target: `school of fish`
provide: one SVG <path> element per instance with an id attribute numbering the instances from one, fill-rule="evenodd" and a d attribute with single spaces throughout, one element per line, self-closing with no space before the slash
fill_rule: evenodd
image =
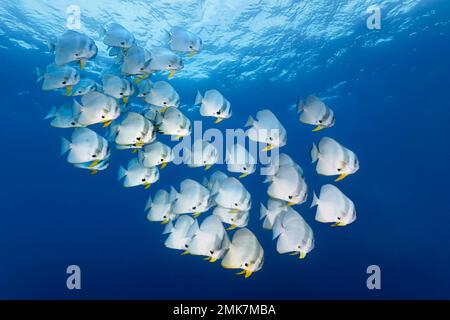
<path id="1" fill-rule="evenodd" d="M 130 31 L 120 24 L 112 23 L 101 32 L 102 41 L 108 48 L 108 56 L 114 60 L 111 68 L 105 69 L 97 80 L 88 77 L 86 71 L 97 55 L 98 49 L 94 39 L 72 29 L 47 43 L 55 60 L 42 71 L 37 68 L 37 82 L 42 82 L 42 90 L 53 91 L 72 98 L 70 102 L 58 107 L 52 107 L 45 119 L 51 119 L 50 125 L 57 128 L 71 128 L 71 137 L 61 137 L 61 153 L 73 167 L 88 170 L 92 175 L 108 168 L 113 146 L 119 150 L 129 149 L 135 157 L 118 169 L 118 180 L 127 188 L 140 186 L 147 189 L 165 175 L 160 171 L 174 160 L 172 147 L 157 140 L 159 135 L 169 135 L 175 141 L 191 134 L 191 121 L 180 109 L 180 97 L 175 88 L 167 81 L 151 81 L 152 74 L 166 74 L 169 80 L 184 67 L 184 62 L 201 53 L 204 44 L 198 35 L 178 26 L 165 31 L 165 45 L 148 49 L 141 46 Z M 160 189 L 148 197 L 145 208 L 148 220 L 166 225 L 163 232 L 166 237 L 164 244 L 167 248 L 178 250 L 184 255 L 200 256 L 211 263 L 220 260 L 223 268 L 240 270 L 237 274 L 247 278 L 263 268 L 264 260 L 264 249 L 253 232 L 247 227 L 253 206 L 251 194 L 243 184 L 244 178 L 256 172 L 257 162 L 243 144 L 235 143 L 225 153 L 224 162 L 229 175 L 217 170 L 200 182 L 187 178 L 168 191 Z M 260 203 L 260 217 L 263 229 L 272 230 L 278 253 L 295 255 L 302 259 L 314 249 L 315 243 L 313 229 L 293 207 L 307 201 L 309 189 L 301 167 L 287 154 L 281 152 L 266 165 L 267 204 Z M 313 143 L 310 152 L 312 163 L 316 163 L 316 170 L 319 175 L 336 177 L 336 183 L 359 170 L 357 155 L 330 137 L 322 137 L 318 143 Z M 315 221 L 341 227 L 349 225 L 357 219 L 354 203 L 333 184 L 322 185 L 319 195 L 313 192 L 311 207 L 316 207 Z M 264 145 L 260 152 L 267 152 L 287 145 L 287 131 L 271 110 L 264 109 L 249 117 L 244 126 L 248 128 L 247 139 Z M 311 95 L 304 101 L 298 99 L 294 106 L 302 123 L 314 126 L 313 132 L 317 132 L 334 126 L 336 121 L 334 111 L 319 98 Z M 214 125 L 232 117 L 231 103 L 215 88 L 202 93 L 198 91 L 194 101 L 201 116 L 213 118 Z M 191 168 L 201 167 L 207 170 L 219 163 L 219 150 L 208 141 L 196 140 L 190 150 L 184 150 L 185 164 Z M 99 130 L 107 131 L 99 135 Z"/>

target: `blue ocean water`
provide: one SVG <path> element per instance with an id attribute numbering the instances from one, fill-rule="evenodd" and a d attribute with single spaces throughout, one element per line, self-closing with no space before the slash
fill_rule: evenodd
<path id="1" fill-rule="evenodd" d="M 1 154 L 2 182 L 0 208 L 0 298 L 45 299 L 333 299 L 450 298 L 449 214 L 448 189 L 450 146 L 448 139 L 450 64 L 450 3 L 446 1 L 316 1 L 283 2 L 233 1 L 226 5 L 213 1 L 171 1 L 150 5 L 143 1 L 22 1 L 17 4 L 2 0 L 0 8 L 0 47 L 2 99 Z M 184 23 L 203 38 L 206 50 L 185 63 L 185 69 L 170 81 L 180 94 L 182 103 L 193 104 L 197 89 L 219 88 L 232 104 L 233 117 L 217 125 L 220 130 L 242 127 L 249 116 L 264 108 L 271 109 L 287 129 L 289 143 L 282 149 L 302 166 L 310 189 L 309 200 L 296 208 L 315 231 L 316 248 L 303 260 L 277 253 L 271 232 L 263 230 L 259 218 L 259 203 L 268 201 L 262 176 L 253 173 L 242 181 L 254 198 L 249 227 L 265 248 L 265 266 L 248 279 L 194 256 L 180 256 L 180 252 L 165 248 L 161 224 L 148 222 L 143 210 L 147 197 L 160 188 L 178 187 L 182 179 L 189 178 L 202 181 L 204 170 L 172 165 L 161 171 L 161 179 L 147 191 L 142 188 L 124 188 L 117 180 L 117 169 L 131 158 L 130 152 L 114 150 L 109 169 L 94 176 L 72 167 L 59 154 L 60 136 L 70 137 L 70 130 L 52 128 L 43 119 L 51 107 L 66 102 L 68 98 L 53 92 L 43 92 L 35 81 L 34 66 L 43 67 L 53 61 L 42 40 L 64 31 L 65 9 L 70 4 L 80 5 L 84 32 L 94 35 L 101 24 L 114 20 L 129 28 L 140 40 L 170 24 Z M 322 136 L 331 136 L 357 153 L 361 164 L 360 170 L 337 185 L 355 202 L 358 219 L 346 228 L 334 228 L 314 221 L 314 210 L 309 208 L 313 190 L 318 192 L 323 184 L 332 182 L 332 177 L 318 177 L 308 155 L 312 142 L 318 142 Z M 289 108 L 299 96 L 304 97 L 313 93 L 325 98 L 335 111 L 337 122 L 333 128 L 312 133 L 310 127 L 299 123 L 297 114 Z M 372 4 L 382 5 L 382 30 L 367 30 L 365 9 Z M 82 269 L 82 290 L 66 289 L 66 267 L 74 263 Z M 366 268 L 375 264 L 381 267 L 381 290 L 368 290 Z M 191 119 L 200 119 L 198 112 L 187 113 Z M 203 127 L 216 126 L 204 118 Z M 226 167 L 214 166 L 209 173 Z"/>

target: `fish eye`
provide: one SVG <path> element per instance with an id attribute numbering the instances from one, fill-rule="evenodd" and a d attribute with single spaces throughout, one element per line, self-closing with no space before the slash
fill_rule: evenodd
<path id="1" fill-rule="evenodd" d="M 142 182 L 145 182 L 147 180 L 144 178 L 143 177 Z"/>
<path id="2" fill-rule="evenodd" d="M 162 217 L 165 219 L 168 217 L 165 215 Z"/>
<path id="3" fill-rule="evenodd" d="M 123 92 L 118 93 L 122 96 L 123 96 Z"/>
<path id="4" fill-rule="evenodd" d="M 75 53 L 75 56 L 78 57 L 80 55 L 77 53 Z"/>
<path id="5" fill-rule="evenodd" d="M 248 267 L 248 263 L 245 263 L 244 266 L 247 267 Z"/>
<path id="6" fill-rule="evenodd" d="M 196 208 L 196 206 L 192 207 L 193 210 L 197 209 Z"/>
<path id="7" fill-rule="evenodd" d="M 67 82 L 66 81 L 62 81 L 62 83 L 64 86 Z"/>
<path id="8" fill-rule="evenodd" d="M 290 195 L 290 196 L 287 197 L 290 199 L 294 198 Z"/>
<path id="9" fill-rule="evenodd" d="M 271 137 L 269 137 L 269 140 L 272 141 L 274 139 Z"/>
<path id="10" fill-rule="evenodd" d="M 191 44 L 189 47 L 191 50 L 193 48 Z"/>
<path id="11" fill-rule="evenodd" d="M 245 167 L 243 167 L 243 170 L 246 171 L 248 169 Z"/>
<path id="12" fill-rule="evenodd" d="M 104 119 L 105 119 L 105 115 L 102 115 L 101 118 Z"/>
<path id="13" fill-rule="evenodd" d="M 237 207 L 239 205 L 237 203 L 233 204 Z"/>
<path id="14" fill-rule="evenodd" d="M 188 248 L 190 246 L 187 244 L 185 244 L 185 248 Z"/>
<path id="15" fill-rule="evenodd" d="M 337 168 L 337 170 L 339 173 L 342 169 L 341 168 Z"/>
<path id="16" fill-rule="evenodd" d="M 170 68 L 173 66 L 170 64 L 167 66 Z"/>
<path id="17" fill-rule="evenodd" d="M 320 123 L 324 122 L 322 120 L 318 120 L 319 124 Z"/>
<path id="18" fill-rule="evenodd" d="M 140 141 L 141 139 L 141 137 L 137 137 L 136 140 Z"/>
<path id="19" fill-rule="evenodd" d="M 168 103 L 165 101 L 162 103 L 165 105 Z"/>
<path id="20" fill-rule="evenodd" d="M 146 96 L 147 94 L 148 93 L 143 93 L 143 96 Z"/>
<path id="21" fill-rule="evenodd" d="M 220 115 L 222 113 L 219 111 L 217 111 L 217 115 Z"/>
<path id="22" fill-rule="evenodd" d="M 214 251 L 210 250 L 210 252 L 209 250 L 210 254 L 214 254 Z"/>
<path id="23" fill-rule="evenodd" d="M 140 71 L 143 71 L 145 69 L 142 67 L 141 66 Z"/>
<path id="24" fill-rule="evenodd" d="M 229 219 L 232 221 L 234 221 L 234 218 Z"/>
<path id="25" fill-rule="evenodd" d="M 93 158 L 97 158 L 96 157 L 95 153 L 94 155 L 92 155 Z"/>
<path id="26" fill-rule="evenodd" d="M 78 91 L 79 94 L 83 93 L 81 92 L 83 91 Z"/>
<path id="27" fill-rule="evenodd" d="M 77 123 L 73 122 L 71 124 L 72 126 L 76 126 L 74 125 Z"/>
<path id="28" fill-rule="evenodd" d="M 163 160 L 165 159 L 161 158 L 161 162 L 165 161 Z"/>
<path id="29" fill-rule="evenodd" d="M 125 42 L 120 42 L 120 43 L 122 46 L 125 45 Z"/>

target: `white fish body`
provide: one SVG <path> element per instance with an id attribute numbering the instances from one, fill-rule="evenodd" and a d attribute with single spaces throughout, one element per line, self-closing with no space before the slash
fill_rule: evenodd
<path id="1" fill-rule="evenodd" d="M 162 47 L 155 47 L 151 49 L 152 58 L 148 68 L 153 72 L 158 71 L 169 71 L 173 72 L 168 77 L 171 78 L 176 71 L 183 69 L 184 64 L 180 56 L 179 56 L 169 49 Z"/>
<path id="2" fill-rule="evenodd" d="M 160 165 L 165 167 L 168 163 L 172 162 L 173 158 L 173 154 L 172 150 L 169 146 L 158 141 L 157 141 L 145 146 L 141 151 L 140 149 L 138 156 L 141 163 L 146 167 L 152 167 Z"/>
<path id="3" fill-rule="evenodd" d="M 304 104 L 299 100 L 297 103 L 297 112 L 301 113 L 299 120 L 305 124 L 316 125 L 316 128 L 312 131 L 318 131 L 324 128 L 328 128 L 334 126 L 335 122 L 334 112 L 324 103 L 316 96 L 308 96 L 306 101 Z"/>
<path id="4" fill-rule="evenodd" d="M 150 121 L 140 114 L 135 112 L 127 112 L 123 117 L 119 123 L 115 124 L 111 127 L 112 135 L 115 136 L 115 142 L 118 146 L 122 146 L 122 149 L 127 148 L 135 148 L 140 149 L 145 145 L 151 143 L 155 138 L 155 132 L 153 124 Z"/>
<path id="5" fill-rule="evenodd" d="M 249 221 L 249 211 L 244 211 L 230 212 L 230 209 L 219 206 L 216 206 L 213 211 L 213 215 L 217 216 L 222 222 L 230 225 L 231 226 L 227 230 L 232 230 L 236 228 L 241 228 L 246 227 Z"/>
<path id="6" fill-rule="evenodd" d="M 187 156 L 186 155 L 187 161 L 187 165 L 192 168 L 199 167 L 205 167 L 205 169 L 209 169 L 213 165 L 218 162 L 219 156 L 218 151 L 214 145 L 205 141 L 201 140 L 196 140 L 192 147 L 192 151 L 186 150 Z"/>
<path id="7" fill-rule="evenodd" d="M 77 128 L 72 132 L 71 142 L 63 138 L 62 141 L 61 154 L 69 153 L 67 161 L 72 164 L 78 164 L 90 162 L 95 164 L 109 156 L 109 148 L 107 140 L 88 128 Z"/>
<path id="8" fill-rule="evenodd" d="M 83 127 L 83 125 L 79 124 L 73 114 L 72 106 L 67 104 L 58 108 L 53 106 L 45 118 L 46 119 L 52 119 L 50 123 L 51 127 L 62 128 L 70 128 Z"/>
<path id="9" fill-rule="evenodd" d="M 170 39 L 170 47 L 172 51 L 187 52 L 193 54 L 195 54 L 201 51 L 203 46 L 201 38 L 197 35 L 181 27 L 176 26 L 171 28 L 169 33 Z"/>
<path id="10" fill-rule="evenodd" d="M 227 153 L 226 158 L 227 170 L 230 172 L 234 172 L 241 173 L 240 179 L 244 177 L 255 172 L 256 168 L 256 161 L 254 157 L 249 153 L 245 147 L 238 143 L 235 143 L 230 149 Z"/>
<path id="11" fill-rule="evenodd" d="M 97 88 L 97 84 L 94 80 L 86 78 L 82 78 L 73 88 L 72 91 L 71 96 L 80 96 L 85 95 L 90 92 L 95 91 Z"/>
<path id="12" fill-rule="evenodd" d="M 163 224 L 167 223 L 174 220 L 177 216 L 171 212 L 172 204 L 169 193 L 162 189 L 157 191 L 153 199 L 150 195 L 146 204 L 145 211 L 149 210 L 148 211 L 147 218 L 150 221 L 159 221 Z"/>
<path id="13" fill-rule="evenodd" d="M 191 132 L 191 123 L 189 119 L 180 111 L 176 108 L 170 106 L 161 116 L 157 121 L 159 132 L 163 134 L 175 136 L 179 138 L 185 136 L 189 135 Z"/>
<path id="14" fill-rule="evenodd" d="M 344 147 L 334 140 L 328 137 L 323 137 L 320 141 L 318 147 L 314 144 L 311 150 L 312 163 L 317 162 L 316 170 L 318 174 L 327 176 L 340 175 L 335 181 L 340 181 L 348 175 L 353 174 L 359 170 L 359 162 L 356 154 L 352 151 Z"/>
<path id="15" fill-rule="evenodd" d="M 74 30 L 68 30 L 56 40 L 56 42 L 52 45 L 55 51 L 55 63 L 60 66 L 71 62 L 85 60 L 92 58 L 96 55 L 98 50 L 95 44 L 94 40 L 84 34 L 78 32 Z"/>
<path id="16" fill-rule="evenodd" d="M 265 109 L 259 111 L 256 116 L 256 120 L 250 116 L 245 126 L 251 126 L 247 133 L 249 139 L 254 141 L 268 144 L 265 150 L 269 150 L 273 148 L 277 148 L 281 147 L 285 145 L 287 141 L 287 134 L 285 129 L 273 113 L 269 109 Z"/>
<path id="17" fill-rule="evenodd" d="M 181 182 L 180 188 L 180 193 L 178 193 L 172 186 L 170 195 L 173 202 L 172 212 L 175 214 L 180 214 L 193 213 L 197 216 L 201 213 L 205 212 L 209 209 L 211 205 L 210 198 L 210 193 L 208 189 L 197 182 L 190 179 L 186 179 Z"/>
<path id="18" fill-rule="evenodd" d="M 103 41 L 104 44 L 110 47 L 115 47 L 122 48 L 126 49 L 131 47 L 135 42 L 134 35 L 121 25 L 116 23 L 113 23 L 108 26 L 108 30 L 105 30 L 105 33 Z"/>
<path id="19" fill-rule="evenodd" d="M 250 194 L 240 181 L 233 177 L 228 177 L 219 184 L 216 183 L 212 191 L 213 196 L 214 194 L 214 199 L 217 204 L 232 211 L 249 211 L 251 208 L 251 196 Z"/>
<path id="20" fill-rule="evenodd" d="M 151 105 L 159 107 L 165 110 L 169 107 L 173 107 L 177 108 L 179 106 L 180 100 L 179 94 L 176 91 L 168 82 L 162 81 L 158 81 L 153 84 L 152 89 L 148 95 L 146 95 L 144 100 Z"/>
<path id="21" fill-rule="evenodd" d="M 258 271 L 262 268 L 264 261 L 264 251 L 255 235 L 247 228 L 237 230 L 234 234 L 232 241 L 228 250 L 221 263 L 224 268 L 231 269 L 242 269 L 246 278 L 250 276 L 254 272 Z"/>
<path id="22" fill-rule="evenodd" d="M 108 95 L 117 99 L 126 99 L 134 93 L 134 90 L 130 82 L 127 80 L 118 76 L 109 74 L 102 75 L 102 82 L 103 92 Z"/>
<path id="23" fill-rule="evenodd" d="M 173 249 L 182 250 L 186 250 L 193 236 L 199 228 L 197 220 L 189 216 L 184 215 L 177 219 L 174 225 L 171 220 L 167 225 L 163 233 L 165 234 L 170 233 L 164 244 L 167 247 Z"/>
<path id="24" fill-rule="evenodd" d="M 73 113 L 77 120 L 77 122 L 85 126 L 91 125 L 99 123 L 103 123 L 106 125 L 110 124 L 111 122 L 119 117 L 120 113 L 120 108 L 116 100 L 106 95 L 95 91 L 93 91 L 81 97 L 81 104 L 74 100 L 72 107 L 73 109 Z"/>
<path id="25" fill-rule="evenodd" d="M 125 188 L 138 186 L 142 185 L 148 188 L 152 184 L 159 180 L 159 171 L 157 167 L 153 167 L 149 168 L 142 166 L 139 162 L 137 158 L 133 158 L 128 164 L 127 169 L 120 167 L 119 172 L 119 180 L 123 180 L 123 184 Z"/>
<path id="26" fill-rule="evenodd" d="M 279 254 L 291 253 L 298 254 L 302 260 L 314 247 L 314 234 L 311 228 L 301 216 L 301 215 L 290 207 L 287 211 L 282 213 L 275 222 L 273 229 L 273 239 L 278 238 L 277 243 L 277 250 Z"/>
<path id="27" fill-rule="evenodd" d="M 205 256 L 210 258 L 210 262 L 213 262 L 221 258 L 230 245 L 230 241 L 221 221 L 218 217 L 211 215 L 204 219 L 189 244 L 187 250 L 191 254 Z"/>
<path id="28" fill-rule="evenodd" d="M 334 226 L 345 226 L 352 223 L 356 220 L 356 210 L 353 201 L 351 200 L 336 187 L 330 184 L 322 186 L 319 198 L 314 194 L 313 201 L 311 207 L 317 206 L 315 219 L 320 222 L 327 223 L 334 223 Z"/>
<path id="29" fill-rule="evenodd" d="M 146 50 L 146 49 L 136 45 L 134 45 L 127 50 L 123 57 L 123 62 L 121 66 L 121 71 L 123 75 L 147 75 L 151 72 L 149 68 L 151 60 L 151 56 L 150 52 Z"/>
<path id="30" fill-rule="evenodd" d="M 288 206 L 286 201 L 284 201 L 276 199 L 270 199 L 268 200 L 267 209 L 261 202 L 260 213 L 260 219 L 264 219 L 263 224 L 263 228 L 267 230 L 271 230 L 276 220 L 281 213 L 286 211 L 288 210 Z"/>
<path id="31" fill-rule="evenodd" d="M 198 91 L 195 101 L 195 105 L 200 105 L 200 114 L 205 117 L 213 117 L 217 119 L 216 123 L 221 121 L 221 120 L 230 118 L 232 116 L 231 105 L 229 101 L 216 89 L 206 91 L 203 97 L 201 95 Z"/>
<path id="32" fill-rule="evenodd" d="M 305 202 L 307 198 L 308 188 L 305 180 L 302 175 L 302 171 L 298 169 L 298 165 L 284 165 L 279 167 L 275 175 L 271 176 L 268 176 L 266 181 L 270 181 L 270 184 L 267 190 L 267 193 L 270 197 L 288 202 L 289 205 L 298 204 Z"/>
<path id="33" fill-rule="evenodd" d="M 146 79 L 141 81 L 136 84 L 138 92 L 137 95 L 137 97 L 145 99 L 143 98 L 145 98 L 149 95 L 154 85 L 152 81 L 148 79 Z"/>
<path id="34" fill-rule="evenodd" d="M 37 82 L 43 81 L 42 86 L 42 90 L 46 91 L 59 89 L 66 88 L 66 95 L 70 95 L 72 91 L 72 87 L 76 85 L 80 80 L 80 74 L 75 68 L 64 65 L 65 66 L 59 66 L 55 64 L 52 64 L 47 66 L 45 73 L 41 75 L 41 71 L 36 67 L 37 77 Z"/>
<path id="35" fill-rule="evenodd" d="M 206 187 L 211 191 L 215 188 L 218 188 L 222 182 L 228 178 L 228 176 L 224 173 L 220 171 L 216 171 L 212 174 L 211 175 L 209 180 L 205 178 L 204 177 L 203 185 Z"/>

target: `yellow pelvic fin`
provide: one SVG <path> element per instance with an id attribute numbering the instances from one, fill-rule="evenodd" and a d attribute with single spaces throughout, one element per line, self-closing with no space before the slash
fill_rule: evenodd
<path id="1" fill-rule="evenodd" d="M 190 51 L 188 54 L 188 58 L 192 58 L 196 53 L 196 51 Z"/>
<path id="2" fill-rule="evenodd" d="M 239 178 L 240 179 L 247 177 L 249 174 L 250 173 L 244 173 L 240 175 Z"/>
<path id="3" fill-rule="evenodd" d="M 98 172 L 98 170 L 92 170 L 90 174 L 93 175 L 97 174 Z"/>
<path id="4" fill-rule="evenodd" d="M 217 124 L 221 122 L 222 120 L 223 122 L 223 118 L 216 118 L 216 121 L 215 119 L 214 124 Z"/>
<path id="5" fill-rule="evenodd" d="M 160 113 L 164 113 L 168 108 L 169 107 L 165 106 L 161 108 Z"/>
<path id="6" fill-rule="evenodd" d="M 269 145 L 271 144 L 268 145 L 264 148 L 260 151 L 266 152 L 272 149 L 273 149 L 273 145 Z"/>
<path id="7" fill-rule="evenodd" d="M 169 221 L 168 219 L 164 219 L 166 220 L 162 220 L 161 223 L 163 225 L 167 224 Z"/>
<path id="8" fill-rule="evenodd" d="M 101 160 L 95 160 L 93 161 L 92 161 L 90 165 L 89 164 L 88 168 L 92 168 L 96 166 L 100 161 Z"/>
<path id="9" fill-rule="evenodd" d="M 103 128 L 110 126 L 112 122 L 113 121 L 108 121 L 104 122 L 102 127 L 105 127 Z"/>
<path id="10" fill-rule="evenodd" d="M 245 273 L 245 278 L 247 278 L 251 276 L 253 272 L 249 270 L 246 270 Z"/>
<path id="11" fill-rule="evenodd" d="M 312 131 L 312 132 L 316 132 L 321 130 L 325 128 L 326 127 L 324 127 L 320 125 L 316 126 Z"/>
<path id="12" fill-rule="evenodd" d="M 336 179 L 335 178 L 335 182 L 337 182 L 342 180 L 349 174 L 344 173 L 342 174 Z"/>
<path id="13" fill-rule="evenodd" d="M 205 171 L 209 170 L 212 166 L 212 164 L 209 164 L 205 166 L 204 169 Z"/>
<path id="14" fill-rule="evenodd" d="M 170 79 L 175 75 L 176 71 L 177 70 L 171 70 L 168 76 L 168 79 Z"/>
<path id="15" fill-rule="evenodd" d="M 160 169 L 164 169 L 167 165 L 167 162 L 163 162 L 162 164 L 161 162 L 161 166 Z"/>
<path id="16" fill-rule="evenodd" d="M 296 205 L 298 203 L 292 202 L 288 202 L 287 205 L 290 206 Z"/>
<path id="17" fill-rule="evenodd" d="M 188 250 L 185 250 L 185 251 L 180 254 L 182 255 L 186 255 L 190 254 Z"/>
<path id="18" fill-rule="evenodd" d="M 236 213 L 239 211 L 236 209 L 231 209 L 230 208 L 229 213 Z"/>
<path id="19" fill-rule="evenodd" d="M 210 257 L 209 262 L 213 263 L 217 261 L 217 258 L 213 257 Z"/>
<path id="20" fill-rule="evenodd" d="M 194 212 L 193 215 L 194 218 L 196 218 L 201 215 L 201 212 Z"/>
<path id="21" fill-rule="evenodd" d="M 133 154 L 138 152 L 138 149 L 137 148 L 133 148 L 132 151 Z"/>
<path id="22" fill-rule="evenodd" d="M 66 89 L 66 96 L 70 96 L 72 93 L 72 91 L 73 87 L 71 86 L 67 86 Z"/>
<path id="23" fill-rule="evenodd" d="M 238 227 L 234 224 L 233 224 L 229 227 L 225 229 L 228 231 L 230 231 L 235 229 L 236 228 Z"/>
<path id="24" fill-rule="evenodd" d="M 150 188 L 151 186 L 151 184 L 150 183 L 146 183 L 145 186 L 145 188 L 146 190 Z"/>
<path id="25" fill-rule="evenodd" d="M 209 257 L 205 257 L 204 259 L 203 257 L 203 260 L 208 261 L 212 258 Z"/>
<path id="26" fill-rule="evenodd" d="M 85 63 L 86 61 L 82 59 L 80 61 L 79 59 L 80 70 L 84 70 L 85 66 Z"/>
<path id="27" fill-rule="evenodd" d="M 303 259 L 307 256 L 306 255 L 305 253 L 301 251 L 299 255 L 299 259 Z"/>
<path id="28" fill-rule="evenodd" d="M 235 274 L 238 275 L 242 275 L 246 273 L 246 272 L 247 271 L 243 270 Z"/>
<path id="29" fill-rule="evenodd" d="M 175 136 L 175 140 L 179 140 L 184 136 L 180 135 L 176 135 L 178 136 Z"/>
<path id="30" fill-rule="evenodd" d="M 129 97 L 124 97 L 123 96 L 122 101 L 124 104 L 128 103 L 128 101 Z"/>

